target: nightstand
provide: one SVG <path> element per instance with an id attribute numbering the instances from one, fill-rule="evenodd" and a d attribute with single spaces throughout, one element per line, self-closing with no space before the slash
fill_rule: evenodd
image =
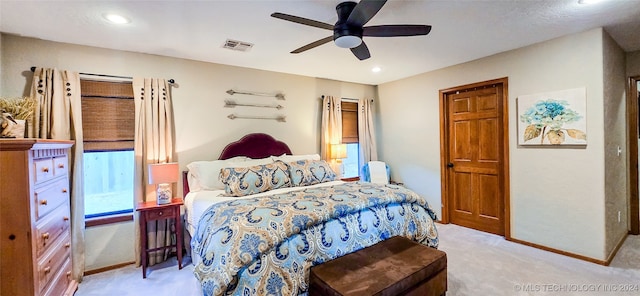
<path id="1" fill-rule="evenodd" d="M 171 203 L 159 205 L 154 201 L 138 203 L 136 209 L 139 213 L 140 227 L 141 255 L 141 261 L 143 276 L 143 278 L 146 278 L 147 263 L 148 253 L 154 251 L 176 248 L 177 254 L 177 258 L 179 269 L 182 269 L 182 236 L 180 216 L 180 206 L 184 204 L 182 199 L 173 198 Z M 147 222 L 163 219 L 174 219 L 175 223 L 176 244 L 150 249 L 148 248 L 147 235 Z"/>

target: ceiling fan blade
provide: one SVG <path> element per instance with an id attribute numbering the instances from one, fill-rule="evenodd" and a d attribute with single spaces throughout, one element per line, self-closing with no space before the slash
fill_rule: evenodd
<path id="1" fill-rule="evenodd" d="M 361 0 L 355 7 L 349 16 L 346 23 L 353 26 L 361 27 L 365 25 L 368 21 L 374 17 L 377 13 L 385 4 L 387 0 Z"/>
<path id="2" fill-rule="evenodd" d="M 333 25 L 317 21 L 296 16 L 276 12 L 276 13 L 271 14 L 272 17 L 297 23 L 310 26 L 329 30 L 333 30 L 334 26 Z"/>
<path id="3" fill-rule="evenodd" d="M 316 47 L 332 41 L 333 40 L 333 36 L 329 36 L 329 37 L 324 38 L 311 43 L 294 50 L 290 53 L 300 53 L 305 51 Z"/>
<path id="4" fill-rule="evenodd" d="M 427 25 L 382 25 L 380 26 L 371 26 L 363 28 L 363 36 L 380 37 L 412 36 L 423 35 L 427 35 L 431 30 L 431 26 Z"/>
<path id="5" fill-rule="evenodd" d="M 360 45 L 354 48 L 351 48 L 352 53 L 360 60 L 364 60 L 370 58 L 370 53 L 367 46 L 364 41 L 360 44 Z"/>

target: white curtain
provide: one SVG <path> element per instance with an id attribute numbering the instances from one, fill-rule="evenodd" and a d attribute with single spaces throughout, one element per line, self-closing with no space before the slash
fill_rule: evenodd
<path id="1" fill-rule="evenodd" d="M 175 157 L 174 144 L 174 122 L 169 83 L 165 79 L 143 78 L 134 78 L 133 83 L 135 107 L 135 138 L 134 142 L 135 164 L 135 179 L 134 186 L 136 203 L 156 200 L 155 185 L 148 185 L 148 164 L 174 162 Z M 165 220 L 150 221 L 147 227 L 149 248 L 156 248 L 172 244 L 171 228 L 175 226 Z M 170 250 L 149 253 L 148 264 L 152 265 L 166 260 Z M 139 218 L 137 212 L 135 216 L 136 240 L 136 264 L 140 264 L 140 238 Z M 175 183 L 172 192 L 177 192 Z"/>
<path id="2" fill-rule="evenodd" d="M 330 96 L 324 96 L 322 106 L 322 117 L 321 153 L 321 158 L 332 164 L 335 170 L 335 165 L 330 158 L 330 144 L 339 144 L 342 140 L 342 123 L 341 104 L 341 100 Z"/>
<path id="3" fill-rule="evenodd" d="M 35 98 L 37 103 L 32 122 L 29 127 L 29 137 L 48 139 L 72 140 L 76 141 L 70 150 L 70 176 L 71 188 L 70 192 L 71 206 L 71 221 L 72 259 L 72 277 L 81 282 L 84 271 L 85 261 L 85 240 L 84 236 L 85 222 L 84 218 L 83 157 L 83 138 L 81 104 L 80 78 L 78 73 L 64 70 L 36 68 L 34 72 L 31 91 L 31 97 Z"/>
<path id="4" fill-rule="evenodd" d="M 358 132 L 360 152 L 359 155 L 359 161 L 362 166 L 370 161 L 378 160 L 374 125 L 373 124 L 373 120 L 372 99 L 360 99 L 358 102 Z M 363 177 L 363 173 L 360 169 L 360 176 Z"/>

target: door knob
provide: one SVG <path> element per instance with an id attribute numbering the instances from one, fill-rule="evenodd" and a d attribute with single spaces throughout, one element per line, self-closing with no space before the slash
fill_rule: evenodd
<path id="1" fill-rule="evenodd" d="M 454 164 L 453 163 L 449 163 L 446 165 L 450 168 L 454 167 Z"/>

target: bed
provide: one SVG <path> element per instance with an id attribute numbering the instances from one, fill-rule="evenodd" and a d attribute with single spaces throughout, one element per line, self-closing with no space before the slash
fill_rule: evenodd
<path id="1" fill-rule="evenodd" d="M 436 216 L 424 198 L 403 186 L 340 181 L 318 155 L 292 155 L 288 146 L 268 135 L 259 133 L 247 135 L 225 147 L 217 161 L 191 163 L 183 174 L 185 201 L 185 226 L 190 236 L 191 253 L 195 276 L 200 281 L 204 295 L 298 295 L 307 293 L 310 267 L 372 245 L 393 236 L 403 236 L 431 247 L 438 248 L 438 237 L 435 225 Z M 213 181 L 216 172 L 219 178 Z M 204 164 L 211 166 L 203 169 Z"/>

